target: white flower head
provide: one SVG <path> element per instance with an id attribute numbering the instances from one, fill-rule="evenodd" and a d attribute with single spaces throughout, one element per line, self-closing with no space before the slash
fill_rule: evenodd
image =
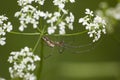
<path id="1" fill-rule="evenodd" d="M 46 0 L 19 0 L 17 1 L 19 6 L 23 6 L 31 4 L 34 2 L 40 4 L 40 5 L 44 5 L 44 1 Z"/>
<path id="2" fill-rule="evenodd" d="M 70 12 L 70 16 L 67 16 L 65 19 L 67 23 L 69 29 L 72 30 L 73 30 L 73 25 L 75 18 L 73 14 L 73 13 Z"/>
<path id="3" fill-rule="evenodd" d="M 0 38 L 0 45 L 5 45 L 7 43 L 5 42 L 6 38 L 5 37 L 1 37 L 3 38 Z"/>
<path id="4" fill-rule="evenodd" d="M 8 24 L 4 24 L 3 28 L 6 29 L 7 32 L 10 32 L 13 28 L 11 24 L 11 22 L 6 23 Z"/>
<path id="5" fill-rule="evenodd" d="M 66 3 L 71 2 L 69 3 L 73 3 L 76 1 L 74 0 L 53 0 L 52 3 L 53 1 L 53 6 L 57 7 L 57 10 L 53 12 L 49 13 L 51 12 L 41 10 L 40 11 L 39 5 L 41 5 L 40 7 L 44 7 L 42 5 L 44 5 L 45 1 L 46 0 L 19 0 L 17 1 L 19 6 L 21 6 L 21 10 L 15 13 L 15 17 L 19 18 L 20 24 L 19 29 L 20 31 L 24 31 L 26 27 L 27 29 L 29 24 L 31 25 L 32 24 L 33 29 L 36 29 L 40 26 L 37 26 L 42 24 L 40 22 L 42 21 L 46 23 L 48 27 L 47 28 L 47 32 L 50 36 L 50 34 L 54 34 L 57 28 L 61 31 L 58 31 L 59 33 L 60 34 L 66 33 L 66 31 L 62 29 L 59 29 L 59 23 L 60 24 L 61 22 L 65 22 L 65 26 L 69 27 L 68 28 L 68 29 L 73 30 L 74 16 L 72 12 L 68 12 L 68 11 L 69 10 L 65 9 Z M 37 3 L 35 6 L 34 3 Z"/>
<path id="6" fill-rule="evenodd" d="M 13 67 L 10 67 L 9 70 L 11 78 L 13 78 L 17 77 L 21 78 L 25 80 L 37 80 L 33 73 L 33 72 L 36 68 L 35 62 L 40 61 L 40 57 L 36 55 L 33 54 L 33 52 L 31 52 L 30 48 L 26 47 L 24 47 L 24 48 L 20 50 L 22 51 L 12 52 L 11 52 L 9 57 L 8 60 L 9 63 L 13 64 Z"/>
<path id="7" fill-rule="evenodd" d="M 34 1 L 40 4 L 40 5 L 44 5 L 45 0 L 36 0 Z"/>
<path id="8" fill-rule="evenodd" d="M 68 1 L 68 0 L 53 0 L 54 5 L 57 6 L 58 6 L 59 9 L 63 11 L 63 13 L 65 13 L 66 15 L 67 11 L 65 10 L 65 6 Z M 73 3 L 76 1 L 74 0 L 69 0 L 72 4 Z"/>
<path id="9" fill-rule="evenodd" d="M 40 15 L 39 11 L 35 10 L 37 9 L 31 5 L 27 5 L 23 7 L 20 11 L 15 13 L 15 17 L 18 17 L 20 21 L 20 25 L 19 29 L 20 31 L 24 31 L 25 27 L 26 29 L 28 24 L 32 24 L 33 26 L 33 28 L 37 28 L 39 23 L 38 21 L 40 16 Z"/>
<path id="10" fill-rule="evenodd" d="M 66 33 L 65 30 L 65 24 L 66 26 L 65 22 L 61 22 L 59 25 L 59 33 L 60 35 L 64 35 Z"/>
<path id="11" fill-rule="evenodd" d="M 25 80 L 37 80 L 36 76 L 33 74 L 28 73 L 23 76 L 25 76 Z"/>
<path id="12" fill-rule="evenodd" d="M 52 27 L 48 27 L 48 33 L 49 35 L 55 33 L 56 27 L 56 26 Z"/>
<path id="13" fill-rule="evenodd" d="M 93 11 L 89 11 L 91 10 L 87 8 L 85 14 L 92 16 L 93 16 Z"/>
<path id="14" fill-rule="evenodd" d="M 11 24 L 11 22 L 6 21 L 9 19 L 3 15 L 1 15 L 0 18 L 0 45 L 3 45 L 1 46 L 5 45 L 6 41 L 5 43 L 6 37 L 5 36 L 7 32 L 11 32 L 13 28 Z"/>
<path id="15" fill-rule="evenodd" d="M 74 3 L 76 1 L 74 0 L 70 0 L 71 3 Z"/>
<path id="16" fill-rule="evenodd" d="M 89 37 L 95 38 L 93 39 L 93 43 L 94 42 L 98 40 L 100 39 L 98 38 L 100 38 L 102 33 L 105 34 L 106 34 L 106 29 L 105 28 L 106 24 L 105 20 L 104 20 L 100 17 L 99 16 L 95 16 L 93 13 L 93 11 L 91 11 L 88 9 L 87 8 L 85 14 L 87 14 L 84 18 L 80 18 L 79 21 L 80 24 L 81 22 L 84 27 L 85 25 L 85 29 L 89 31 L 88 32 Z M 89 15 L 89 16 L 88 17 L 88 15 Z"/>

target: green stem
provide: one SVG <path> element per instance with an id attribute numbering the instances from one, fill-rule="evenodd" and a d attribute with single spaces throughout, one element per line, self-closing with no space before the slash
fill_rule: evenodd
<path id="1" fill-rule="evenodd" d="M 42 37 L 42 35 L 40 35 L 33 49 L 33 53 L 35 51 Z"/>
<path id="2" fill-rule="evenodd" d="M 40 80 L 41 78 L 42 73 L 43 61 L 43 56 L 44 58 L 43 52 L 44 48 L 42 47 L 44 46 L 42 38 L 43 34 L 40 34 L 40 35 L 37 42 L 34 47 L 33 52 L 34 52 L 39 44 L 40 42 L 40 54 L 39 55 L 41 59 L 39 63 L 38 64 L 37 75 L 36 73 L 37 77 L 37 80 Z"/>
<path id="3" fill-rule="evenodd" d="M 44 54 L 43 55 L 44 49 L 44 45 L 42 39 L 41 41 L 41 45 L 40 54 L 41 60 L 39 64 L 40 68 L 39 66 L 38 74 L 39 76 L 38 75 L 38 80 L 41 80 L 42 78 L 43 66 Z"/>
<path id="4" fill-rule="evenodd" d="M 43 70 L 43 66 L 44 54 L 43 55 L 44 49 L 44 44 L 42 39 L 41 41 L 41 39 L 44 34 L 46 26 L 45 25 L 40 35 L 41 44 L 40 47 L 41 45 L 40 50 L 40 55 L 39 53 L 41 60 L 39 63 L 38 68 L 38 72 L 37 77 L 38 79 L 36 80 L 41 80 Z"/>
<path id="5" fill-rule="evenodd" d="M 86 30 L 81 32 L 69 34 L 59 35 L 61 34 L 54 34 L 50 36 L 71 36 L 80 35 L 86 33 L 87 31 Z M 42 33 L 26 33 L 14 32 L 13 31 L 9 33 L 21 35 L 26 35 L 30 36 L 35 35 L 40 35 Z M 50 34 L 46 34 L 44 35 L 48 35 Z"/>
<path id="6" fill-rule="evenodd" d="M 79 35 L 89 32 L 86 30 L 81 32 L 69 34 L 59 35 L 61 34 L 54 34 L 50 36 L 72 36 Z M 47 33 L 46 35 L 48 35 Z"/>
<path id="7" fill-rule="evenodd" d="M 36 35 L 40 35 L 40 33 L 35 33 L 37 32 L 33 33 L 24 33 L 11 31 L 12 32 L 8 32 L 12 34 L 24 35 L 31 35 L 29 36 Z"/>
<path id="8" fill-rule="evenodd" d="M 56 24 L 54 25 L 56 26 L 60 23 L 63 18 L 65 14 L 63 14 L 58 20 Z"/>

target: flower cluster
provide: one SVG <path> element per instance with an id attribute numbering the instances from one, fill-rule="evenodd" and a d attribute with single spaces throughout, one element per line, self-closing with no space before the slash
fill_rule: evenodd
<path id="1" fill-rule="evenodd" d="M 37 12 L 36 8 L 34 8 L 34 7 L 30 5 L 28 5 L 24 6 L 21 10 L 21 11 L 15 13 L 15 17 L 20 17 L 19 20 L 20 20 L 20 24 L 21 24 L 19 28 L 20 31 L 23 31 L 25 27 L 26 28 L 27 28 L 27 24 L 31 23 L 32 25 L 33 23 L 33 28 L 37 28 L 38 22 L 38 20 L 37 22 L 38 18 L 35 18 L 35 16 Z M 33 15 L 34 15 L 34 16 L 33 17 Z"/>
<path id="2" fill-rule="evenodd" d="M 59 29 L 59 34 L 62 35 L 66 33 L 65 29 L 67 25 L 68 27 L 68 29 L 73 30 L 74 16 L 72 12 L 68 13 L 68 12 L 65 8 L 65 6 L 66 2 L 71 1 L 69 2 L 73 3 L 76 1 L 74 0 L 53 0 L 54 5 L 58 7 L 60 9 L 58 10 L 62 10 L 60 11 L 54 12 L 52 16 L 51 15 L 50 19 L 47 20 L 47 23 L 51 25 L 49 27 L 48 25 L 48 30 L 47 31 L 49 35 L 52 34 L 54 34 L 56 29 L 57 29 L 58 26 Z M 69 14 L 70 14 L 70 16 L 66 16 L 65 15 Z M 65 17 L 63 17 L 64 15 Z"/>
<path id="3" fill-rule="evenodd" d="M 0 18 L 0 45 L 5 45 L 6 41 L 5 43 L 6 37 L 5 36 L 8 31 L 9 33 L 12 29 L 12 27 L 11 22 L 7 22 L 8 18 L 3 15 L 1 15 Z"/>
<path id="4" fill-rule="evenodd" d="M 35 6 L 32 6 L 33 1 L 35 3 L 39 3 L 40 5 L 44 5 L 45 0 L 26 0 L 28 1 L 24 0 L 18 0 L 18 5 L 22 7 L 23 8 L 19 11 L 15 13 L 15 17 L 18 17 L 20 21 L 20 25 L 19 29 L 20 31 L 24 31 L 24 28 L 27 28 L 27 24 L 32 24 L 33 26 L 33 28 L 38 28 L 38 26 L 40 22 L 39 19 L 40 21 L 40 17 L 41 18 L 46 21 L 46 24 L 44 25 L 48 24 L 47 31 L 49 35 L 53 34 L 58 27 L 59 29 L 59 34 L 63 34 L 67 33 L 65 31 L 65 26 L 68 26 L 69 29 L 73 30 L 74 14 L 73 16 L 72 12 L 68 13 L 68 11 L 64 9 L 65 7 L 65 3 L 69 1 L 67 0 L 53 0 L 53 4 L 58 7 L 58 11 L 52 12 L 54 13 L 50 13 L 47 11 L 43 11 L 39 10 L 37 6 L 33 7 Z M 73 3 L 76 1 L 74 0 L 70 0 L 71 3 Z M 70 16 L 67 16 L 67 14 L 70 14 Z"/>
<path id="5" fill-rule="evenodd" d="M 94 42 L 98 40 L 101 36 L 102 33 L 106 34 L 104 33 L 106 33 L 106 29 L 105 28 L 106 24 L 105 20 L 104 20 L 100 17 L 96 15 L 96 17 L 93 13 L 93 11 L 91 11 L 88 9 L 87 8 L 85 14 L 87 15 L 83 18 L 81 18 L 79 19 L 79 23 L 82 23 L 83 27 L 84 25 L 87 31 L 88 30 L 89 37 L 93 37 L 94 38 L 93 41 Z"/>
<path id="6" fill-rule="evenodd" d="M 48 20 L 47 20 L 47 23 L 49 23 L 51 25 L 48 27 L 48 34 L 52 34 L 55 33 L 55 30 L 57 29 L 57 26 L 59 27 L 59 34 L 63 35 L 63 34 L 65 34 L 66 32 L 65 32 L 65 29 L 67 25 L 70 30 L 73 30 L 74 16 L 72 13 L 70 13 L 70 16 L 66 16 L 64 20 L 60 19 L 61 14 L 59 12 L 55 12 L 53 17 Z M 56 23 L 57 22 L 57 23 Z M 56 24 L 55 23 L 56 23 Z"/>
<path id="7" fill-rule="evenodd" d="M 100 5 L 100 9 L 98 10 L 96 10 L 96 14 L 102 17 L 104 17 L 105 21 L 106 20 L 108 24 L 107 28 L 106 26 L 108 32 L 111 33 L 115 30 L 113 29 L 114 27 L 112 26 L 116 25 L 117 21 L 120 21 L 120 3 L 117 4 L 116 7 L 112 8 L 109 8 L 108 4 L 105 2 L 101 2 Z"/>
<path id="8" fill-rule="evenodd" d="M 67 14 L 67 11 L 64 9 L 65 7 L 66 2 L 68 2 L 68 0 L 57 0 L 53 0 L 54 5 L 58 6 L 59 9 L 63 11 L 63 13 Z M 76 1 L 74 0 L 69 0 L 72 4 L 73 3 Z"/>
<path id="9" fill-rule="evenodd" d="M 21 10 L 15 13 L 15 17 L 18 17 L 20 21 L 20 25 L 19 29 L 20 31 L 24 31 L 24 28 L 27 28 L 27 24 L 33 24 L 33 28 L 37 28 L 37 27 L 39 23 L 39 18 L 42 17 L 46 17 L 46 15 L 47 13 L 42 12 L 44 11 L 37 10 L 37 5 L 36 7 L 32 6 L 32 3 L 35 2 L 41 5 L 45 4 L 44 3 L 44 0 L 18 0 L 18 5 L 19 5 L 23 8 Z"/>
<path id="10" fill-rule="evenodd" d="M 40 5 L 44 5 L 44 1 L 46 0 L 19 0 L 17 1 L 19 6 L 24 6 L 30 4 L 32 4 L 32 2 L 39 3 Z"/>
<path id="11" fill-rule="evenodd" d="M 39 56 L 33 54 L 33 51 L 32 53 L 28 47 L 24 47 L 26 48 L 21 49 L 20 53 L 19 51 L 17 52 L 11 52 L 10 55 L 9 60 L 8 58 L 9 63 L 13 63 L 13 67 L 9 67 L 9 70 L 11 78 L 22 78 L 24 80 L 37 80 L 35 74 L 34 76 L 33 72 L 36 68 L 35 62 L 40 61 L 40 60 Z"/>

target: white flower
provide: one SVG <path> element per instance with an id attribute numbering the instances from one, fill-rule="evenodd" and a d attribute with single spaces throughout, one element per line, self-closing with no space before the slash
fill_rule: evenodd
<path id="1" fill-rule="evenodd" d="M 6 44 L 5 40 L 7 39 L 4 37 L 2 38 L 0 38 L 0 45 L 2 45 L 2 46 Z"/>
<path id="2" fill-rule="evenodd" d="M 55 33 L 56 27 L 56 26 L 52 27 L 48 27 L 48 33 L 49 35 Z"/>
<path id="3" fill-rule="evenodd" d="M 37 1 L 40 5 L 44 5 L 45 0 L 35 0 L 36 3 Z"/>
<path id="4" fill-rule="evenodd" d="M 40 58 L 38 56 L 34 56 L 34 61 L 40 61 Z"/>
<path id="5" fill-rule="evenodd" d="M 72 30 L 73 30 L 73 24 L 71 23 L 69 23 L 68 26 L 69 29 Z"/>
<path id="6" fill-rule="evenodd" d="M 0 35 L 5 35 L 6 34 L 5 30 L 1 27 L 0 28 Z"/>
<path id="7" fill-rule="evenodd" d="M 10 22 L 6 23 L 8 24 L 4 24 L 3 28 L 6 29 L 7 32 L 10 32 L 13 28 Z"/>
<path id="8" fill-rule="evenodd" d="M 19 6 L 23 6 L 29 4 L 30 4 L 35 0 L 19 0 L 17 1 Z"/>
<path id="9" fill-rule="evenodd" d="M 13 61 L 13 57 L 11 55 L 8 59 L 9 63 L 12 63 Z"/>
<path id="10" fill-rule="evenodd" d="M 70 16 L 66 17 L 65 19 L 68 25 L 68 28 L 72 30 L 73 30 L 74 17 L 74 16 L 70 11 Z"/>
<path id="11" fill-rule="evenodd" d="M 88 25 L 89 24 L 88 21 L 90 20 L 88 16 L 83 17 L 85 18 L 80 18 L 79 21 L 79 23 L 82 23 L 82 25 Z"/>
<path id="12" fill-rule="evenodd" d="M 55 29 L 59 28 L 60 31 L 59 32 L 58 30 L 59 34 L 64 34 L 66 33 L 65 29 L 60 29 L 59 25 L 61 22 L 65 22 L 65 26 L 67 26 L 70 30 L 74 30 L 73 29 L 74 16 L 72 12 L 70 12 L 69 16 L 67 16 L 69 12 L 65 8 L 66 3 L 69 2 L 73 3 L 76 1 L 74 0 L 53 0 L 53 5 L 57 7 L 58 7 L 57 10 L 51 13 L 47 11 L 45 11 L 39 10 L 39 4 L 40 5 L 41 5 L 40 7 L 44 7 L 42 5 L 44 5 L 45 1 L 46 0 L 27 0 L 29 1 L 25 0 L 18 0 L 18 5 L 21 6 L 21 10 L 15 13 L 15 17 L 19 18 L 20 24 L 19 29 L 20 31 L 24 31 L 24 29 L 28 27 L 29 23 L 30 24 L 34 25 L 32 26 L 34 29 L 38 28 L 38 26 L 41 21 L 44 22 L 46 22 L 47 27 L 48 25 L 47 30 L 47 32 L 49 35 L 55 33 L 55 31 L 58 31 Z M 35 6 L 34 3 L 37 3 Z M 43 21 L 42 20 L 43 18 Z"/>
<path id="13" fill-rule="evenodd" d="M 17 1 L 19 6 L 24 6 L 30 4 L 34 3 L 33 2 L 37 3 L 41 5 L 44 5 L 44 1 L 46 0 L 19 0 Z"/>
<path id="14" fill-rule="evenodd" d="M 24 80 L 37 80 L 33 73 L 33 72 L 36 68 L 35 62 L 40 61 L 40 60 L 39 56 L 33 54 L 30 50 L 31 49 L 27 47 L 23 47 L 25 48 L 21 49 L 21 51 L 15 52 L 11 52 L 9 57 L 8 60 L 9 63 L 13 64 L 13 67 L 9 67 L 9 70 L 11 78 L 16 78 L 14 77 L 22 78 Z M 38 59 L 35 59 L 36 58 Z"/>
<path id="15" fill-rule="evenodd" d="M 48 13 L 48 10 L 45 14 L 44 19 L 49 18 L 52 16 L 52 13 Z"/>
<path id="16" fill-rule="evenodd" d="M 70 0 L 71 3 L 74 3 L 76 1 L 74 0 Z"/>
<path id="17" fill-rule="evenodd" d="M 2 45 L 2 46 L 6 44 L 5 39 L 6 41 L 6 36 L 5 38 L 6 33 L 12 31 L 13 28 L 12 27 L 11 22 L 7 22 L 8 18 L 3 15 L 1 15 L 0 18 L 0 45 Z"/>
<path id="18" fill-rule="evenodd" d="M 65 5 L 64 3 L 67 1 L 64 0 L 53 0 L 54 5 L 56 5 L 61 9 L 63 9 Z"/>
<path id="19" fill-rule="evenodd" d="M 65 9 L 64 10 L 65 6 L 65 5 L 67 1 L 67 0 L 53 0 L 54 5 L 57 6 L 58 6 L 59 9 L 63 11 L 63 13 L 67 14 L 65 13 L 67 13 Z M 72 4 L 73 3 L 76 1 L 74 0 L 69 0 Z"/>
<path id="20" fill-rule="evenodd" d="M 21 23 L 21 24 L 19 28 L 20 31 L 24 31 L 24 28 L 27 28 L 27 26 L 24 22 L 24 21 L 19 22 Z"/>
<path id="21" fill-rule="evenodd" d="M 59 25 L 60 29 L 64 29 L 66 24 L 64 23 L 66 22 L 61 22 Z"/>
<path id="22" fill-rule="evenodd" d="M 74 22 L 74 16 L 70 11 L 70 16 L 69 17 L 65 17 L 67 18 L 65 19 L 67 23 L 70 23 Z"/>
<path id="23" fill-rule="evenodd" d="M 87 14 L 84 18 L 80 18 L 79 21 L 80 24 L 81 22 L 84 27 L 85 25 L 85 29 L 89 31 L 88 32 L 89 37 L 93 37 L 94 38 L 93 41 L 94 42 L 98 40 L 100 39 L 98 38 L 100 38 L 102 33 L 105 34 L 106 34 L 106 29 L 105 28 L 106 24 L 105 19 L 104 21 L 101 17 L 93 15 L 93 11 L 91 11 L 88 9 L 87 8 L 85 14 Z M 88 15 L 89 15 L 89 16 L 88 17 Z"/>
<path id="24" fill-rule="evenodd" d="M 101 23 L 105 25 L 106 25 L 105 19 L 104 21 L 101 17 L 97 16 L 94 18 L 94 23 Z"/>
<path id="25" fill-rule="evenodd" d="M 1 22 L 2 21 L 7 21 L 8 18 L 6 16 L 2 15 L 0 17 Z"/>
<path id="26" fill-rule="evenodd" d="M 34 19 L 32 19 L 31 22 L 33 25 L 33 27 L 34 29 L 38 27 L 39 22 Z"/>
<path id="27" fill-rule="evenodd" d="M 60 12 L 54 12 L 54 16 L 59 17 L 61 16 Z"/>
<path id="28" fill-rule="evenodd" d="M 37 80 L 36 76 L 33 74 L 28 73 L 23 76 L 25 76 L 25 80 Z"/>
<path id="29" fill-rule="evenodd" d="M 34 64 L 28 64 L 28 70 L 34 71 L 36 67 Z"/>
<path id="30" fill-rule="evenodd" d="M 38 21 L 40 16 L 40 11 L 37 11 L 36 8 L 30 5 L 27 5 L 23 7 L 20 11 L 15 13 L 15 17 L 19 17 L 20 23 L 21 24 L 19 28 L 20 31 L 24 31 L 24 28 L 27 28 L 27 24 L 33 24 L 33 28 L 37 28 L 39 23 Z"/>
<path id="31" fill-rule="evenodd" d="M 64 35 L 65 33 L 65 29 L 60 29 L 59 32 L 60 35 Z"/>
<path id="32" fill-rule="evenodd" d="M 70 15 L 65 17 L 65 20 L 59 17 L 61 16 L 60 12 L 54 12 L 53 16 L 49 19 L 48 18 L 47 23 L 51 24 L 50 25 L 50 27 L 48 27 L 48 33 L 49 35 L 55 33 L 55 31 L 58 25 L 59 29 L 59 34 L 61 35 L 62 33 L 62 35 L 66 33 L 65 28 L 65 26 L 69 26 L 67 27 L 71 30 L 73 30 L 74 17 L 73 13 L 70 12 Z M 54 26 L 55 26 L 55 27 L 54 28 Z"/>
<path id="33" fill-rule="evenodd" d="M 59 33 L 60 34 L 62 35 L 65 34 L 65 22 L 61 22 L 59 25 L 59 30 L 60 28 Z"/>
<path id="34" fill-rule="evenodd" d="M 58 20 L 56 16 L 53 16 L 51 19 L 47 20 L 47 23 L 51 23 L 51 24 L 57 21 Z"/>
<path id="35" fill-rule="evenodd" d="M 86 9 L 85 15 L 86 14 L 92 16 L 93 16 L 93 11 L 90 11 L 90 9 Z"/>

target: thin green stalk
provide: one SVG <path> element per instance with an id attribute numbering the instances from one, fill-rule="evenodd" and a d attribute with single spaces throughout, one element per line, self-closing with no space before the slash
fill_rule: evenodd
<path id="1" fill-rule="evenodd" d="M 38 76 L 38 80 L 41 80 L 42 76 L 43 68 L 44 54 L 43 55 L 44 51 L 44 47 L 43 40 L 41 40 L 41 45 L 40 54 L 41 60 L 39 64 Z"/>
<path id="2" fill-rule="evenodd" d="M 40 44 L 41 42 L 40 47 L 41 45 L 40 50 L 40 54 L 39 55 L 41 59 L 40 63 L 39 61 L 38 70 L 37 77 L 38 79 L 36 80 L 41 80 L 42 73 L 43 69 L 43 62 L 44 56 L 43 51 L 44 53 L 44 47 L 43 40 L 40 40 Z M 44 34 L 46 26 L 45 25 L 43 29 L 42 30 L 42 31 L 40 35 L 40 39 L 41 39 Z"/>
<path id="3" fill-rule="evenodd" d="M 59 24 L 65 15 L 64 13 L 58 20 L 56 24 L 54 25 L 57 26 Z"/>
<path id="4" fill-rule="evenodd" d="M 42 35 L 40 35 L 33 49 L 33 53 L 35 51 L 42 37 Z"/>
<path id="5" fill-rule="evenodd" d="M 29 36 L 36 35 L 40 35 L 40 33 L 35 33 L 37 32 L 33 33 L 24 33 L 11 31 L 12 32 L 8 32 L 12 34 L 24 35 L 31 35 Z"/>
<path id="6" fill-rule="evenodd" d="M 53 36 L 72 36 L 79 35 L 89 32 L 86 30 L 84 31 L 76 33 L 66 34 L 63 35 L 57 34 L 50 35 Z M 47 33 L 46 35 L 48 35 Z"/>
<path id="7" fill-rule="evenodd" d="M 50 35 L 53 36 L 73 36 L 83 34 L 87 32 L 86 30 L 84 31 L 76 33 L 66 34 L 63 35 L 57 34 Z M 24 35 L 32 36 L 35 35 L 40 35 L 42 33 L 27 33 L 15 32 L 13 31 L 9 33 L 13 34 Z M 50 34 L 46 34 L 44 35 L 48 35 Z"/>
<path id="8" fill-rule="evenodd" d="M 37 76 L 37 80 L 40 80 L 42 73 L 43 61 L 43 56 L 44 58 L 43 52 L 44 48 L 43 47 L 43 42 L 42 38 L 43 34 L 41 34 L 40 37 L 39 37 L 37 42 L 33 50 L 33 52 L 34 52 L 39 44 L 39 42 L 41 47 L 40 48 L 40 54 L 37 55 L 39 55 L 41 59 L 39 63 L 38 63 Z"/>
<path id="9" fill-rule="evenodd" d="M 41 30 L 38 26 L 37 30 L 41 33 Z"/>

